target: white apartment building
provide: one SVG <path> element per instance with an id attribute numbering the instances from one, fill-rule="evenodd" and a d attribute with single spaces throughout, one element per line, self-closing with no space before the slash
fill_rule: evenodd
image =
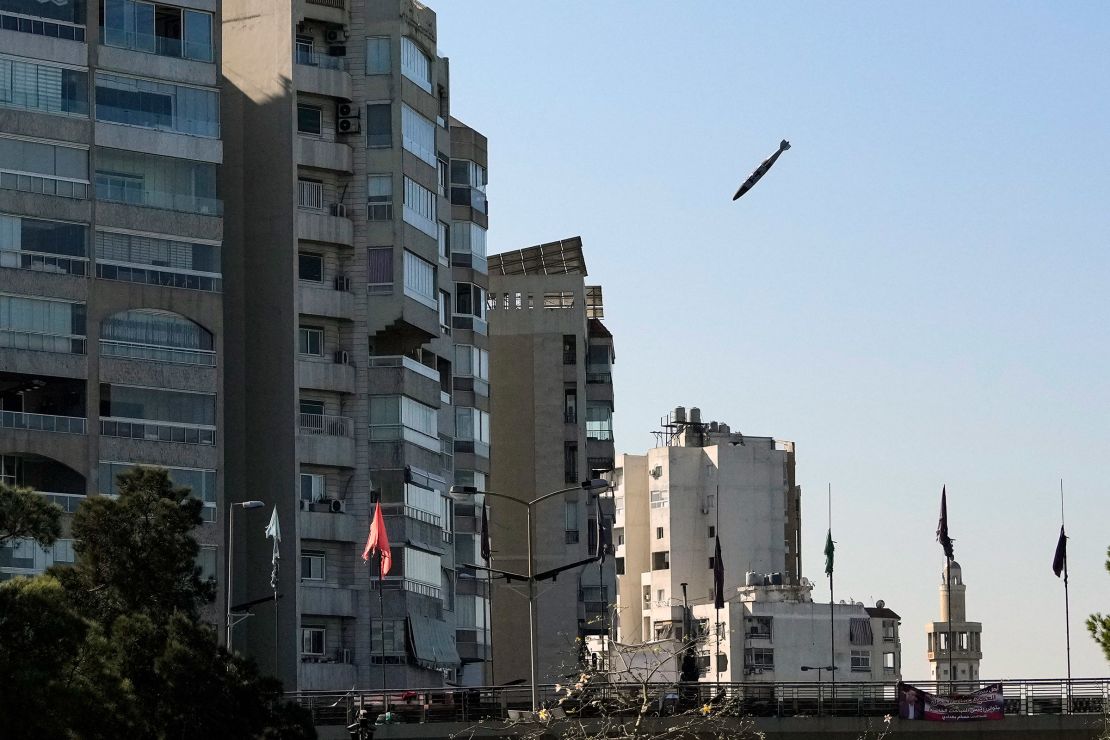
<path id="1" fill-rule="evenodd" d="M 661 444 L 644 455 L 618 455 L 613 476 L 615 513 L 614 538 L 618 587 L 616 607 L 617 641 L 630 644 L 681 635 L 683 620 L 683 593 L 681 584 L 686 583 L 686 601 L 690 606 L 713 601 L 713 560 L 716 538 L 720 538 L 724 568 L 724 592 L 729 599 L 744 582 L 746 572 L 775 573 L 779 583 L 797 585 L 800 577 L 800 489 L 795 483 L 794 444 L 765 437 L 748 437 L 731 431 L 727 424 L 701 421 L 700 409 L 678 407 L 658 434 Z"/>

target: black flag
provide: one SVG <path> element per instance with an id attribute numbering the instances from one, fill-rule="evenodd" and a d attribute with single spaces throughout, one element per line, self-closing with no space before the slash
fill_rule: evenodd
<path id="1" fill-rule="evenodd" d="M 1066 542 L 1067 538 L 1062 524 L 1060 532 L 1058 543 L 1056 548 L 1052 566 L 1054 574 L 1059 578 L 1066 569 Z"/>
<path id="2" fill-rule="evenodd" d="M 491 545 L 487 512 L 487 507 L 483 503 L 482 508 L 481 537 L 481 555 L 488 565 L 491 557 Z"/>
<path id="3" fill-rule="evenodd" d="M 937 532 L 937 540 L 941 545 L 947 559 L 954 559 L 953 546 L 953 541 L 949 536 L 946 501 L 946 486 L 942 488 L 942 497 L 940 515 Z"/>
<path id="4" fill-rule="evenodd" d="M 775 163 L 781 154 L 783 152 L 790 148 L 789 142 L 784 139 L 780 143 L 779 148 L 773 155 L 761 163 L 751 175 L 740 187 L 733 197 L 734 201 L 741 197 L 751 189 L 766 173 Z"/>
<path id="5" fill-rule="evenodd" d="M 603 565 L 612 546 L 611 524 L 603 512 L 600 505 L 600 498 L 595 498 L 595 510 L 596 532 L 594 557 L 599 559 Z"/>
<path id="6" fill-rule="evenodd" d="M 715 547 L 713 565 L 714 601 L 714 609 L 720 609 L 724 607 L 724 569 L 721 552 L 719 536 L 715 537 Z"/>

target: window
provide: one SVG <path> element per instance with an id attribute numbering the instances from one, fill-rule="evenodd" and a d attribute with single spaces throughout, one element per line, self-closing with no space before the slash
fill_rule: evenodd
<path id="1" fill-rule="evenodd" d="M 298 104 L 297 108 L 298 118 L 298 133 L 318 136 L 322 134 L 322 122 L 323 112 L 321 107 L 307 104 Z"/>
<path id="2" fill-rule="evenodd" d="M 664 508 L 668 507 L 669 497 L 669 491 L 656 490 L 656 491 L 649 491 L 649 505 L 651 509 Z"/>
<path id="3" fill-rule="evenodd" d="M 24 59 L 0 57 L 0 106 L 21 108 L 53 113 L 88 115 L 88 74 L 84 71 L 52 66 Z"/>
<path id="4" fill-rule="evenodd" d="M 81 275 L 86 274 L 87 238 L 87 227 L 80 224 L 43 220 L 11 215 L 0 214 L 0 267 L 11 267 Z"/>
<path id="5" fill-rule="evenodd" d="M 451 295 L 446 291 L 439 291 L 439 318 L 441 333 L 447 335 L 451 334 L 451 323 L 450 319 Z"/>
<path id="6" fill-rule="evenodd" d="M 656 599 L 657 603 L 662 603 L 666 601 L 665 594 L 665 589 L 657 589 L 656 595 Z"/>
<path id="7" fill-rule="evenodd" d="M 218 292 L 221 288 L 221 249 L 219 244 L 196 243 L 98 230 L 95 235 L 95 248 L 97 259 L 97 276 L 106 279 Z"/>
<path id="8" fill-rule="evenodd" d="M 368 210 L 367 219 L 371 221 L 392 220 L 393 214 L 392 175 L 367 175 L 367 188 Z"/>
<path id="9" fill-rule="evenodd" d="M 302 626 L 301 630 L 302 638 L 302 646 L 301 651 L 303 655 L 316 656 L 323 656 L 325 652 L 326 640 L 326 629 L 322 626 Z"/>
<path id="10" fill-rule="evenodd" d="M 301 559 L 301 576 L 302 580 L 314 580 L 321 581 L 325 580 L 326 566 L 326 560 L 325 553 L 321 551 L 306 550 L 302 550 Z"/>
<path id="11" fill-rule="evenodd" d="M 217 474 L 215 470 L 157 466 L 166 470 L 171 482 L 176 486 L 190 489 L 191 495 L 205 503 L 202 512 L 203 521 L 214 522 L 216 518 L 217 490 L 216 486 Z M 99 461 L 97 481 L 99 493 L 107 495 L 119 495 L 118 477 L 120 474 L 141 466 L 130 462 Z"/>
<path id="12" fill-rule="evenodd" d="M 433 264 L 421 258 L 406 249 L 404 255 L 404 287 L 405 295 L 416 300 L 430 308 L 437 308 L 436 270 Z"/>
<path id="13" fill-rule="evenodd" d="M 883 640 L 888 642 L 895 641 L 897 637 L 897 620 L 883 620 L 882 625 L 882 634 Z"/>
<path id="14" fill-rule="evenodd" d="M 490 418 L 489 413 L 475 408 L 463 406 L 455 406 L 456 428 L 456 440 L 473 442 L 472 448 L 474 453 L 489 458 L 490 430 Z"/>
<path id="15" fill-rule="evenodd" d="M 100 354 L 131 359 L 183 364 L 214 366 L 216 362 L 214 338 L 211 333 L 191 320 L 171 312 L 153 309 L 134 309 L 110 316 L 101 323 Z"/>
<path id="16" fill-rule="evenodd" d="M 625 575 L 625 557 L 615 557 L 615 575 Z"/>
<path id="17" fill-rule="evenodd" d="M 577 388 L 564 388 L 564 423 L 573 424 L 577 423 Z"/>
<path id="18" fill-rule="evenodd" d="M 451 159 L 451 201 L 453 205 L 466 206 L 485 213 L 487 209 L 485 192 L 486 184 L 486 172 L 484 167 L 470 160 L 460 159 Z"/>
<path id="19" fill-rule="evenodd" d="M 404 655 L 406 651 L 405 646 L 406 640 L 405 619 L 372 619 L 371 646 L 371 652 L 379 656 L 383 654 Z"/>
<path id="20" fill-rule="evenodd" d="M 577 363 L 577 339 L 575 335 L 572 334 L 568 335 L 563 335 L 563 362 L 567 365 L 573 365 Z"/>
<path id="21" fill-rule="evenodd" d="M 367 146 L 371 148 L 392 146 L 392 130 L 391 103 L 367 103 L 367 118 L 366 122 L 367 136 Z"/>
<path id="22" fill-rule="evenodd" d="M 223 206 L 217 195 L 217 165 L 172 157 L 158 156 L 113 149 L 97 148 L 96 192 L 98 199 L 206 215 L 221 215 Z"/>
<path id="23" fill-rule="evenodd" d="M 642 588 L 642 596 L 643 602 L 645 606 L 650 605 L 651 601 L 651 589 L 650 585 L 643 585 Z"/>
<path id="24" fill-rule="evenodd" d="M 713 570 L 715 566 L 715 558 L 716 557 L 712 556 L 708 558 L 708 568 L 709 570 Z"/>
<path id="25" fill-rule="evenodd" d="M 451 227 L 451 238 L 452 264 L 463 267 L 469 267 L 484 273 L 488 271 L 487 254 L 487 233 L 486 229 L 470 221 L 453 221 Z"/>
<path id="26" fill-rule="evenodd" d="M 404 180 L 404 220 L 411 225 L 433 238 L 438 238 L 437 213 L 437 197 L 435 193 L 421 186 L 417 182 L 406 176 Z"/>
<path id="27" fill-rule="evenodd" d="M 300 399 L 298 403 L 299 413 L 303 415 L 322 416 L 325 411 L 325 405 L 323 401 L 304 399 Z"/>
<path id="28" fill-rule="evenodd" d="M 321 474 L 299 473 L 300 495 L 301 500 L 307 503 L 313 503 L 321 501 L 326 498 L 325 489 L 325 476 Z"/>
<path id="29" fill-rule="evenodd" d="M 406 104 L 402 103 L 402 133 L 403 147 L 418 158 L 433 167 L 437 167 L 437 161 L 435 139 L 435 124 L 423 116 Z"/>
<path id="30" fill-rule="evenodd" d="M 53 300 L 7 295 L 0 295 L 0 347 L 41 351 L 80 354 L 85 353 L 85 321 L 86 309 L 84 304 Z"/>
<path id="31" fill-rule="evenodd" d="M 894 674 L 896 670 L 895 652 L 883 652 L 883 670 L 884 674 Z"/>
<path id="32" fill-rule="evenodd" d="M 871 668 L 871 653 L 867 650 L 851 650 L 851 671 L 856 672 L 870 672 Z"/>
<path id="33" fill-rule="evenodd" d="M 215 444 L 216 399 L 215 394 L 109 384 L 103 382 L 100 386 L 100 433 L 105 436 L 196 444 Z"/>
<path id="34" fill-rule="evenodd" d="M 670 568 L 669 557 L 669 551 L 660 551 L 658 552 L 652 552 L 652 557 L 651 570 L 666 570 Z"/>
<path id="35" fill-rule="evenodd" d="M 319 327 L 303 326 L 298 328 L 298 350 L 299 354 L 313 356 L 323 356 L 324 352 L 324 329 Z"/>
<path id="36" fill-rule="evenodd" d="M 708 527 L 708 531 L 707 538 L 714 538 L 716 535 L 716 530 L 714 525 L 710 525 Z"/>
<path id="37" fill-rule="evenodd" d="M 468 283 L 456 283 L 455 316 L 472 316 L 484 320 L 486 313 L 486 293 L 480 286 Z"/>
<path id="38" fill-rule="evenodd" d="M 202 581 L 216 580 L 217 576 L 217 547 L 200 545 L 196 559 L 196 564 L 200 571 L 200 577 Z"/>
<path id="39" fill-rule="evenodd" d="M 744 629 L 746 637 L 750 639 L 772 639 L 772 617 L 752 616 L 744 616 Z"/>
<path id="40" fill-rule="evenodd" d="M 564 452 L 565 481 L 568 483 L 575 483 L 579 481 L 578 472 L 578 448 L 576 444 L 572 443 L 565 443 Z"/>
<path id="41" fill-rule="evenodd" d="M 413 40 L 407 37 L 401 37 L 401 73 L 426 92 L 431 93 L 432 89 L 431 82 L 431 65 L 428 57 Z"/>
<path id="42" fill-rule="evenodd" d="M 389 74 L 391 70 L 390 49 L 390 39 L 387 35 L 380 37 L 367 37 L 366 42 L 366 75 L 374 75 Z"/>
<path id="43" fill-rule="evenodd" d="M 459 344 L 455 346 L 455 354 L 454 375 L 461 377 L 473 377 L 489 381 L 489 351 L 471 345 Z"/>
<path id="44" fill-rule="evenodd" d="M 102 43 L 109 45 L 165 56 L 191 59 L 211 63 L 214 59 L 212 15 L 209 13 L 136 0 L 102 0 Z"/>
<path id="45" fill-rule="evenodd" d="M 401 439 L 437 453 L 441 452 L 441 444 L 438 434 L 438 410 L 406 396 L 370 396 L 370 440 L 392 440 Z"/>
<path id="46" fill-rule="evenodd" d="M 447 224 L 442 221 L 438 221 L 438 235 L 437 239 L 438 255 L 439 261 L 444 265 L 448 264 L 450 244 L 450 230 Z"/>
<path id="47" fill-rule="evenodd" d="M 86 0 L 74 0 L 60 4 L 56 2 L 39 2 L 35 0 L 1 0 L 0 5 L 0 15 L 3 21 L 3 29 L 79 41 L 85 41 Z M 19 15 L 6 15 L 7 11 Z M 55 23 L 39 19 L 49 19 Z"/>
<path id="48" fill-rule="evenodd" d="M 438 597 L 438 592 L 441 585 L 441 560 L 440 556 L 410 547 L 403 547 L 404 573 L 406 579 L 434 586 Z"/>
<path id="49" fill-rule="evenodd" d="M 766 648 L 745 648 L 744 660 L 745 668 L 751 668 L 765 670 L 774 669 L 774 654 L 772 649 Z"/>
<path id="50" fill-rule="evenodd" d="M 298 253 L 298 276 L 300 280 L 314 282 L 318 283 L 323 281 L 323 258 L 321 254 L 305 253 Z"/>
<path id="51" fill-rule="evenodd" d="M 657 527 L 655 535 L 656 539 L 664 539 L 664 527 Z"/>
<path id="52" fill-rule="evenodd" d="M 0 138 L 0 188 L 83 199 L 87 197 L 88 173 L 88 150 L 19 138 Z"/>
<path id="53" fill-rule="evenodd" d="M 608 440 L 613 440 L 612 422 L 613 406 L 608 402 L 592 402 L 587 405 L 586 428 L 587 439 Z"/>
<path id="54" fill-rule="evenodd" d="M 578 505 L 578 501 L 565 501 L 565 544 L 579 543 Z"/>
<path id="55" fill-rule="evenodd" d="M 219 92 L 212 90 L 98 72 L 96 79 L 96 120 L 207 137 L 220 137 L 220 111 Z"/>
<path id="56" fill-rule="evenodd" d="M 392 294 L 393 280 L 393 247 L 373 247 L 368 249 L 368 294 Z"/>

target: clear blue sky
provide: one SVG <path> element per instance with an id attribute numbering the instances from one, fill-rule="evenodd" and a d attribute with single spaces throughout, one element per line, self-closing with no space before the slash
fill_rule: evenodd
<path id="1" fill-rule="evenodd" d="M 1110 536 L 1110 413 L 1107 286 L 1110 282 L 1110 4 L 1092 2 L 751 4 L 731 2 L 558 2 L 430 0 L 439 17 L 440 52 L 450 58 L 453 114 L 490 137 L 490 252 L 581 234 L 592 280 L 604 285 L 608 325 L 616 335 L 617 450 L 642 453 L 662 415 L 675 405 L 694 406 L 746 433 L 794 440 L 803 495 L 803 571 L 829 596 L 822 574 L 826 484 L 833 484 L 838 598 L 883 599 L 902 616 L 904 673 L 909 679 L 926 676 L 924 624 L 937 616 L 942 554 L 934 539 L 941 486 L 948 485 L 951 529 L 968 588 L 969 617 L 983 622 L 984 677 L 1064 676 L 1063 587 L 1049 569 L 1059 527 L 1058 479 L 1066 481 L 1071 558 L 1073 674 L 1083 677 L 1110 673 L 1082 623 L 1088 612 L 1110 609 L 1110 576 L 1102 567 Z M 754 190 L 734 204 L 734 190 L 783 137 L 794 146 Z"/>

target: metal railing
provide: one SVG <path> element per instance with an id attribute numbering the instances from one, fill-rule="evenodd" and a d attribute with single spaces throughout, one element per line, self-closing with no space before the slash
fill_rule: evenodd
<path id="1" fill-rule="evenodd" d="M 316 414 L 300 413 L 298 417 L 298 426 L 301 433 L 319 435 L 343 437 L 353 437 L 353 420 L 349 417 Z"/>
<path id="2" fill-rule="evenodd" d="M 896 683 L 839 682 L 834 688 L 827 683 L 660 683 L 642 684 L 595 682 L 582 691 L 556 691 L 554 684 L 539 687 L 542 706 L 561 708 L 569 717 L 633 717 L 641 713 L 655 717 L 699 712 L 707 705 L 723 715 L 762 717 L 879 717 L 898 714 Z M 530 718 L 530 686 L 521 685 L 509 687 L 433 688 L 391 689 L 386 698 L 396 719 L 406 722 L 493 722 Z M 1100 715 L 1110 709 L 1110 678 L 1086 679 L 1023 679 L 1002 681 L 1006 716 L 1059 715 Z M 290 692 L 285 696 L 311 711 L 315 725 L 350 724 L 361 705 L 376 715 L 384 705 L 381 691 L 368 689 L 343 692 Z M 936 682 L 914 682 L 917 688 L 936 691 Z M 997 682 L 977 681 L 976 686 Z"/>
<path id="3" fill-rule="evenodd" d="M 304 44 L 298 44 L 295 51 L 295 59 L 297 64 L 311 66 L 340 71 L 345 71 L 345 61 L 343 57 L 333 56 L 322 54 Z"/>
<path id="4" fill-rule="evenodd" d="M 390 367 L 403 367 L 438 383 L 441 377 L 437 370 L 421 363 L 410 357 L 399 355 L 374 355 L 369 357 L 369 368 Z"/>
<path id="5" fill-rule="evenodd" d="M 80 199 L 87 198 L 88 182 L 66 178 L 9 170 L 0 170 L 0 188 L 35 193 Z"/>
<path id="6" fill-rule="evenodd" d="M 196 195 L 188 193 L 180 193 L 160 191 L 137 186 L 132 179 L 115 177 L 106 173 L 96 173 L 96 198 L 106 201 L 204 215 L 223 216 L 223 201 L 217 198 Z"/>
<path id="7" fill-rule="evenodd" d="M 128 342 L 101 339 L 100 343 L 101 355 L 128 359 L 163 362 L 170 364 L 179 364 L 203 366 L 216 366 L 216 352 L 210 351 L 172 348 Z"/>
<path id="8" fill-rule="evenodd" d="M 38 493 L 52 503 L 56 504 L 62 509 L 63 513 L 72 514 L 76 512 L 80 504 L 86 499 L 86 495 L 82 494 L 54 493 L 52 492 L 38 491 Z"/>
<path id="9" fill-rule="evenodd" d="M 83 276 L 87 274 L 88 268 L 88 258 L 68 256 L 47 253 L 24 251 L 0 251 L 0 267 L 4 267 L 44 272 Z"/>
<path id="10" fill-rule="evenodd" d="M 0 428 L 80 434 L 86 433 L 87 422 L 85 418 L 10 411 L 0 411 Z"/>
<path id="11" fill-rule="evenodd" d="M 212 292 L 220 292 L 222 288 L 222 278 L 217 275 L 185 271 L 177 271 L 126 263 L 112 262 L 105 262 L 98 259 L 96 266 L 97 277 L 106 279 Z"/>
<path id="12" fill-rule="evenodd" d="M 214 427 L 164 422 L 134 421 L 102 418 L 100 422 L 100 435 L 105 436 L 142 440 L 188 444 L 215 445 L 216 431 Z"/>
<path id="13" fill-rule="evenodd" d="M 322 183 L 312 181 L 298 180 L 298 203 L 299 207 L 313 210 L 322 210 L 324 207 L 324 189 Z"/>
<path id="14" fill-rule="evenodd" d="M 343 9 L 345 0 L 306 0 L 310 4 L 319 5 L 329 7 Z"/>
<path id="15" fill-rule="evenodd" d="M 36 351 L 53 352 L 69 354 L 85 354 L 87 341 L 85 337 L 70 335 L 49 334 L 4 328 L 0 330 L 0 347 Z"/>

